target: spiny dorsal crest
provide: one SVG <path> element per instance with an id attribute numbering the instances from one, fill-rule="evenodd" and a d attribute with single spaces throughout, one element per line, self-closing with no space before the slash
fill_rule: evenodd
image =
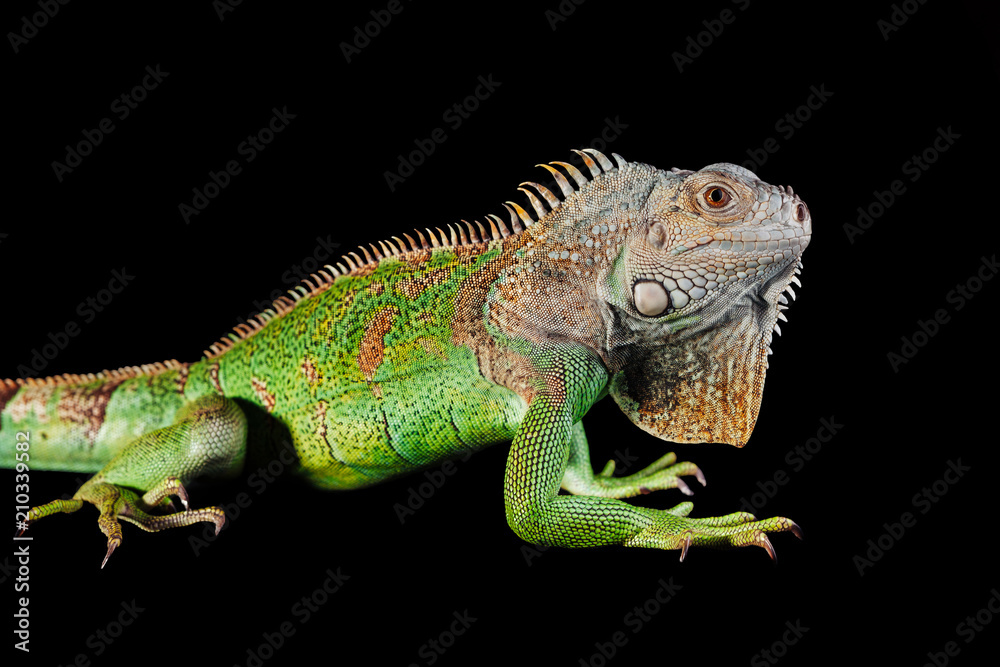
<path id="1" fill-rule="evenodd" d="M 289 296 L 278 297 L 269 308 L 244 323 L 238 324 L 231 333 L 211 345 L 204 353 L 208 359 L 220 356 L 239 342 L 253 335 L 274 319 L 290 311 L 301 301 L 324 291 L 339 277 L 353 274 L 388 257 L 399 257 L 409 253 L 487 243 L 518 235 L 556 209 L 569 197 L 577 193 L 602 174 L 616 168 L 602 152 L 588 148 L 572 151 L 580 156 L 590 174 L 590 179 L 571 163 L 560 161 L 537 165 L 550 173 L 564 198 L 560 200 L 549 188 L 531 181 L 521 183 L 518 190 L 524 193 L 537 216 L 537 221 L 517 202 L 509 201 L 502 203 L 509 215 L 510 229 L 498 215 L 488 214 L 489 233 L 478 220 L 447 225 L 448 233 L 439 228 L 425 228 L 427 237 L 419 230 L 414 230 L 419 242 L 409 234 L 403 233 L 404 240 L 394 236 L 369 246 L 371 253 L 365 247 L 359 247 L 364 259 L 355 252 L 346 253 L 335 265 L 327 265 L 287 292 Z M 172 359 L 167 361 L 84 374 L 66 374 L 36 378 L 0 379 L 0 389 L 72 385 L 101 381 L 119 381 L 135 377 L 154 375 L 172 370 L 186 371 L 187 365 Z M 620 169 L 628 164 L 619 154 L 611 153 Z M 575 184 L 576 188 L 557 167 L 561 167 Z M 523 186 L 533 187 L 541 199 L 533 192 Z"/>
<path id="2" fill-rule="evenodd" d="M 288 292 L 289 297 L 282 296 L 274 301 L 271 308 L 236 326 L 233 331 L 203 352 L 208 359 L 217 357 L 264 327 L 267 323 L 291 310 L 299 301 L 325 291 L 337 278 L 353 274 L 390 257 L 401 257 L 408 253 L 424 252 L 439 248 L 449 248 L 487 243 L 518 235 L 556 209 L 569 197 L 577 193 L 603 173 L 616 168 L 605 155 L 592 148 L 572 151 L 579 155 L 590 173 L 589 179 L 571 163 L 560 161 L 536 165 L 545 169 L 551 174 L 563 196 L 562 201 L 547 187 L 531 181 L 521 183 L 518 190 L 524 193 L 537 216 L 537 221 L 520 205 L 512 201 L 503 202 L 510 218 L 510 229 L 498 215 L 488 214 L 489 233 L 477 219 L 470 223 L 463 219 L 460 224 L 447 224 L 448 233 L 440 228 L 425 228 L 427 238 L 420 229 L 413 230 L 420 242 L 404 232 L 402 240 L 397 236 L 369 245 L 371 252 L 363 246 L 358 246 L 363 258 L 356 252 L 348 252 L 334 265 L 329 264 Z M 628 164 L 619 154 L 611 153 L 620 169 Z M 563 168 L 576 185 L 576 189 L 555 165 Z M 533 192 L 523 186 L 529 186 L 535 189 L 545 203 Z"/>
<path id="3" fill-rule="evenodd" d="M 22 387 L 38 387 L 76 385 L 99 381 L 120 381 L 135 377 L 156 375 L 171 370 L 179 370 L 185 368 L 187 364 L 183 364 L 174 359 L 137 366 L 128 366 L 113 370 L 104 370 L 98 373 L 76 374 L 67 373 L 59 375 L 39 378 L 30 377 L 13 379 L 0 379 L 0 388 L 12 389 Z"/>

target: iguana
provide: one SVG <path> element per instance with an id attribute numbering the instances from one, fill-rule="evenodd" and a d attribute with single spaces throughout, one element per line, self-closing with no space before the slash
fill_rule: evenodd
<path id="1" fill-rule="evenodd" d="M 698 467 L 669 453 L 635 474 L 614 478 L 614 461 L 595 475 L 581 419 L 595 402 L 609 394 L 635 425 L 661 439 L 683 443 L 718 442 L 745 445 L 758 414 L 772 331 L 776 331 L 811 234 L 810 212 L 791 188 L 768 185 L 741 166 L 720 162 L 696 171 L 659 169 L 589 149 L 578 153 L 589 176 L 569 162 L 543 163 L 563 197 L 532 181 L 520 185 L 538 220 L 517 203 L 508 200 L 509 227 L 499 216 L 426 230 L 372 244 L 319 271 L 250 322 L 213 345 L 194 363 L 165 362 L 98 373 L 0 381 L 0 451 L 4 467 L 15 467 L 16 453 L 33 469 L 97 472 L 70 498 L 32 508 L 25 518 L 30 524 L 58 512 L 76 512 L 86 501 L 99 508 L 98 526 L 108 538 L 104 564 L 123 538 L 119 519 L 152 531 L 210 521 L 220 530 L 226 518 L 221 508 L 189 509 L 186 484 L 197 477 L 237 475 L 246 461 L 270 461 L 285 441 L 292 445 L 293 469 L 319 488 L 340 490 L 363 487 L 498 443 L 511 442 L 504 479 L 505 518 L 518 536 L 531 543 L 569 547 L 616 545 L 681 550 L 681 561 L 692 544 L 719 547 L 760 545 L 775 557 L 766 532 L 800 530 L 793 521 L 782 517 L 760 520 L 742 511 L 717 518 L 690 518 L 690 501 L 665 510 L 633 506 L 620 499 L 673 487 L 690 494 L 682 475 L 706 481 Z"/>

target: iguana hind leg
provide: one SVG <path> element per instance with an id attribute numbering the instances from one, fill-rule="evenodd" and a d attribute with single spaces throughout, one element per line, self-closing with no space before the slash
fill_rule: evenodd
<path id="1" fill-rule="evenodd" d="M 188 510 L 188 495 L 183 483 L 204 475 L 223 476 L 236 474 L 243 468 L 247 429 L 245 415 L 233 401 L 219 396 L 209 395 L 191 402 L 187 408 L 180 411 L 175 424 L 140 435 L 78 490 L 71 500 L 58 500 L 31 509 L 28 514 L 28 524 L 59 512 L 74 512 L 88 502 L 96 506 L 101 513 L 97 524 L 108 539 L 108 549 L 101 567 L 123 539 L 119 518 L 148 531 L 157 531 L 203 521 L 215 523 L 217 534 L 226 520 L 223 511 L 216 507 Z M 183 511 L 164 514 L 150 514 L 158 509 L 173 509 L 169 496 L 177 496 L 184 507 Z"/>

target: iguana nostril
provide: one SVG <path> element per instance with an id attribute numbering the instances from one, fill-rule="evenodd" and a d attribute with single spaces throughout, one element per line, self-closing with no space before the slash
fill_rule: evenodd
<path id="1" fill-rule="evenodd" d="M 803 222 L 806 218 L 808 214 L 807 208 L 803 202 L 799 202 L 794 209 L 795 213 L 795 222 Z"/>

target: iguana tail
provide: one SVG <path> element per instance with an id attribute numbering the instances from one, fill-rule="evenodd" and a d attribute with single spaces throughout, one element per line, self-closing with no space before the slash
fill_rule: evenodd
<path id="1" fill-rule="evenodd" d="M 0 468 L 14 468 L 19 461 L 27 461 L 30 469 L 82 472 L 97 472 L 137 436 L 172 423 L 177 412 L 188 399 L 182 394 L 189 366 L 172 361 L 162 363 L 85 375 L 65 375 L 23 380 L 0 380 Z"/>

